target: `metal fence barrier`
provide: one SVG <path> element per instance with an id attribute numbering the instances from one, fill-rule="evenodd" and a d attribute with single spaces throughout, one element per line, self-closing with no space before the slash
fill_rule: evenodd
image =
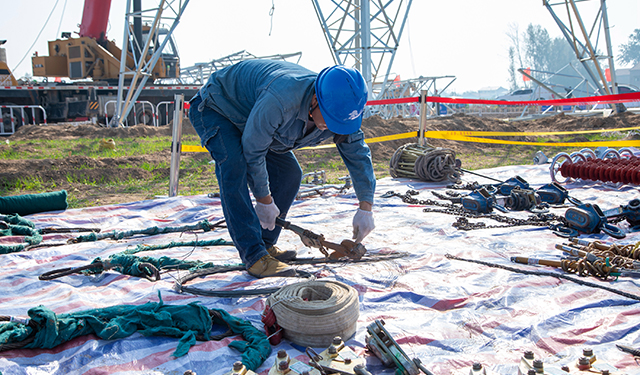
<path id="1" fill-rule="evenodd" d="M 16 129 L 20 126 L 28 124 L 37 124 L 36 117 L 36 110 L 42 111 L 43 124 L 47 124 L 46 110 L 42 106 L 32 105 L 2 105 L 0 108 L 0 113 L 2 118 L 2 122 L 0 122 L 0 135 L 10 135 L 15 133 Z M 25 109 L 31 109 L 31 117 L 25 115 Z M 20 118 L 18 118 L 14 111 L 19 111 Z M 10 131 L 7 129 L 10 127 Z"/>
<path id="2" fill-rule="evenodd" d="M 151 102 L 147 101 L 136 101 L 132 109 L 133 117 L 136 124 L 140 123 L 147 124 L 148 119 L 151 119 L 153 126 L 158 126 L 157 121 L 156 109 Z M 109 103 L 114 105 L 118 102 L 115 100 L 111 100 L 106 102 L 105 103 L 105 108 L 104 108 L 106 124 L 109 124 L 108 109 Z M 128 121 L 128 116 L 124 120 L 125 126 L 129 126 Z M 150 109 L 149 113 L 146 108 L 147 104 Z M 136 105 L 141 103 L 141 106 Z M 114 109 L 115 112 L 115 106 Z"/>

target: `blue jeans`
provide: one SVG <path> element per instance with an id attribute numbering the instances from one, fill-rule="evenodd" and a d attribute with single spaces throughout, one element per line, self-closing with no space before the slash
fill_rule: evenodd
<path id="1" fill-rule="evenodd" d="M 281 230 L 278 226 L 272 231 L 262 229 L 251 199 L 248 183 L 247 166 L 243 152 L 241 131 L 225 117 L 207 106 L 203 106 L 202 111 L 197 110 L 201 103 L 200 97 L 195 97 L 191 104 L 189 115 L 191 123 L 215 162 L 215 171 L 220 191 L 221 204 L 229 233 L 247 269 L 267 253 L 266 248 L 276 244 Z M 284 218 L 296 197 L 302 176 L 302 171 L 297 160 L 291 151 L 281 154 L 269 151 L 265 157 L 269 178 L 269 183 L 272 197 L 280 212 L 279 217 Z"/>

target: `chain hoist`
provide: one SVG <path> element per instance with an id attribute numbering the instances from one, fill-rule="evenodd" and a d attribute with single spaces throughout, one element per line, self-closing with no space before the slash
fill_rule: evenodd
<path id="1" fill-rule="evenodd" d="M 462 202 L 462 198 L 448 197 L 436 192 L 431 193 L 440 198 L 451 200 L 452 203 L 445 203 L 429 199 L 424 200 L 420 200 L 414 197 L 420 193 L 414 190 L 409 190 L 404 194 L 396 193 L 390 190 L 380 197 L 387 198 L 395 196 L 401 198 L 405 203 L 410 204 L 442 207 L 438 208 L 427 207 L 423 208 L 423 212 L 441 213 L 458 216 L 456 222 L 452 225 L 459 230 L 469 230 L 499 228 L 504 228 L 528 225 L 542 227 L 548 227 L 553 230 L 558 230 L 558 227 L 566 226 L 566 219 L 552 213 L 543 213 L 545 212 L 534 213 L 525 219 L 520 219 L 495 213 L 481 213 L 477 211 L 473 211 L 455 204 L 453 202 Z M 469 218 L 478 219 L 490 219 L 506 224 L 504 225 L 488 225 L 482 222 L 473 223 L 468 220 Z M 472 206 L 467 200 L 467 207 Z"/>

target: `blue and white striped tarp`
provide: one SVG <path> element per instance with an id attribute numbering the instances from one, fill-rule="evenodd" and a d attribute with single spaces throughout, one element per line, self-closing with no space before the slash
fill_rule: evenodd
<path id="1" fill-rule="evenodd" d="M 550 276 L 532 275 L 446 258 L 446 254 L 532 271 L 564 272 L 555 268 L 511 263 L 510 256 L 520 256 L 559 260 L 563 255 L 554 245 L 568 242 L 548 229 L 530 226 L 462 231 L 452 227 L 455 216 L 423 212 L 424 206 L 406 204 L 399 197 L 381 198 L 388 190 L 403 194 L 410 189 L 418 191 L 417 200 L 436 199 L 429 191 L 445 192 L 446 185 L 401 179 L 379 179 L 374 209 L 377 229 L 363 241 L 370 254 L 409 253 L 406 258 L 372 263 L 310 265 L 298 266 L 319 278 L 338 280 L 354 287 L 360 295 L 360 314 L 356 333 L 346 343 L 365 359 L 372 374 L 394 374 L 394 369 L 385 368 L 377 358 L 365 350 L 366 326 L 382 318 L 388 331 L 410 358 L 418 358 L 433 374 L 469 374 L 473 362 L 481 362 L 490 373 L 510 375 L 519 373 L 517 366 L 525 351 L 531 351 L 550 368 L 570 367 L 571 373 L 579 373 L 575 363 L 585 347 L 593 348 L 598 363 L 616 367 L 619 374 L 639 374 L 640 368 L 632 356 L 617 349 L 615 343 L 640 348 L 640 301 L 607 290 Z M 94 277 L 76 274 L 42 282 L 37 276 L 54 269 L 85 266 L 99 256 L 103 259 L 141 244 L 165 244 L 171 241 L 210 240 L 220 238 L 230 240 L 225 228 L 212 231 L 175 233 L 45 247 L 0 256 L 0 316 L 25 317 L 30 308 L 42 305 L 59 314 L 125 304 L 136 305 L 158 301 L 158 291 L 166 304 L 185 304 L 198 301 L 209 308 L 222 309 L 263 329 L 260 316 L 267 296 L 220 298 L 175 292 L 175 281 L 189 271 L 168 271 L 156 282 L 108 271 Z M 53 349 L 22 349 L 0 352 L 0 373 L 5 374 L 181 374 L 190 369 L 199 375 L 227 373 L 241 354 L 227 346 L 230 341 L 242 339 L 237 336 L 218 341 L 199 342 L 182 358 L 171 357 L 178 339 L 135 334 L 127 338 L 110 341 L 91 336 L 80 337 Z M 26 216 L 39 227 L 97 227 L 105 231 L 194 224 L 207 218 L 212 223 L 223 218 L 219 199 L 205 196 L 184 196 Z M 299 226 L 324 235 L 326 240 L 338 243 L 351 237 L 351 220 L 357 206 L 354 192 L 327 194 L 296 201 L 286 219 Z M 616 186 L 587 181 L 566 185 L 570 195 L 605 210 L 628 204 L 631 199 L 640 197 L 638 186 Z M 161 256 L 234 265 L 241 262 L 233 246 L 204 247 L 181 247 L 136 254 L 147 256 Z M 300 280 L 254 279 L 245 272 L 229 272 L 191 281 L 189 285 L 204 289 L 273 287 Z M 518 175 L 537 188 L 550 182 L 548 165 L 502 167 L 475 172 L 503 181 Z M 573 277 L 640 297 L 640 279 L 621 278 L 602 281 L 592 277 Z M 306 248 L 295 233 L 283 230 L 279 247 L 297 250 L 300 257 L 321 257 L 319 250 Z M 305 349 L 284 340 L 256 372 L 267 375 L 279 349 L 286 349 L 290 355 L 306 361 Z M 585 239 L 630 244 L 640 241 L 640 233 L 632 232 L 619 241 L 601 233 L 580 236 Z M 43 243 L 60 243 L 79 234 L 45 234 Z M 487 179 L 466 173 L 463 182 L 493 183 Z M 0 244 L 19 244 L 21 237 L 0 237 Z M 530 213 L 513 211 L 508 215 L 525 219 Z M 554 214 L 563 215 L 567 207 L 551 209 Z M 618 225 L 629 233 L 627 222 Z"/>

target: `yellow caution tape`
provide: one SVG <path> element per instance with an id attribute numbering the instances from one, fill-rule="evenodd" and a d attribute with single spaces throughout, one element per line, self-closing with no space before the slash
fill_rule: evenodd
<path id="1" fill-rule="evenodd" d="M 200 146 L 192 145 L 181 145 L 181 152 L 207 152 L 209 151 L 205 148 Z"/>
<path id="2" fill-rule="evenodd" d="M 546 132 L 503 132 L 481 131 L 425 131 L 424 138 L 444 139 L 468 142 L 501 144 L 524 145 L 550 146 L 557 147 L 587 147 L 591 146 L 624 147 L 636 147 L 640 146 L 640 140 L 569 142 L 535 142 L 513 141 L 499 140 L 487 138 L 482 138 L 477 136 L 544 136 L 561 135 L 586 134 L 640 130 L 640 127 L 629 127 L 625 128 L 572 131 Z M 366 144 L 410 138 L 414 138 L 418 136 L 418 131 L 409 132 L 371 138 L 366 139 Z M 205 148 L 198 146 L 182 145 L 181 152 L 209 152 Z M 316 146 L 299 148 L 301 150 L 324 149 L 336 147 L 334 143 Z"/>

